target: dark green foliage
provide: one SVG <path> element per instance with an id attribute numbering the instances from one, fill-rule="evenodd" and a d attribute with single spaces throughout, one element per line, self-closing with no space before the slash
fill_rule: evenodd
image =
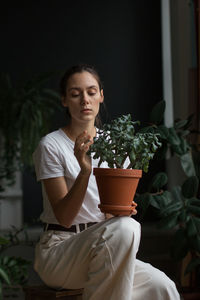
<path id="1" fill-rule="evenodd" d="M 189 151 L 180 156 L 180 162 L 183 170 L 187 176 L 195 176 L 196 174 L 194 162 L 193 157 L 191 150 L 189 150 Z"/>
<path id="2" fill-rule="evenodd" d="M 15 179 L 15 171 L 25 166 L 32 166 L 32 154 L 40 138 L 48 132 L 51 120 L 55 113 L 55 111 L 59 109 L 59 95 L 54 91 L 44 87 L 45 82 L 49 79 L 51 74 L 45 74 L 31 80 L 18 87 L 14 87 L 11 82 L 10 77 L 6 74 L 1 74 L 0 77 L 0 180 L 3 179 L 8 183 L 12 184 Z"/>
<path id="3" fill-rule="evenodd" d="M 157 150 L 161 145 L 158 139 L 159 134 L 155 134 L 150 132 L 146 133 L 136 133 L 134 126 L 140 122 L 133 122 L 131 119 L 131 114 L 127 115 L 124 115 L 114 120 L 109 124 L 104 124 L 103 129 L 99 131 L 99 136 L 94 139 L 94 144 L 91 145 L 89 153 L 95 153 L 93 158 L 100 158 L 99 163 L 99 167 L 105 160 L 110 168 L 123 168 L 127 158 L 129 162 L 127 168 L 141 169 L 147 172 L 148 170 L 150 160 L 153 159 L 154 155 Z"/>
<path id="4" fill-rule="evenodd" d="M 31 263 L 21 257 L 7 256 L 0 256 L 0 293 L 2 292 L 2 288 L 4 285 L 7 289 L 10 288 L 15 287 L 15 288 L 26 283 L 28 278 L 28 267 Z"/>
<path id="5" fill-rule="evenodd" d="M 127 157 L 131 160 L 128 167 L 133 168 L 144 168 L 147 172 L 149 160 L 153 158 L 154 154 L 156 159 L 165 160 L 167 152 L 171 156 L 176 155 L 179 159 L 181 168 L 185 174 L 186 178 L 181 186 L 176 186 L 168 192 L 167 187 L 168 178 L 166 172 L 158 172 L 149 183 L 147 191 L 143 194 L 137 194 L 135 200 L 138 204 L 138 209 L 140 212 L 140 217 L 143 218 L 150 207 L 157 211 L 159 218 L 158 227 L 164 229 L 173 230 L 174 234 L 171 247 L 171 254 L 174 260 L 178 260 L 183 259 L 189 252 L 192 253 L 192 258 L 185 271 L 186 273 L 200 266 L 200 187 L 199 183 L 200 177 L 200 152 L 198 147 L 191 145 L 188 138 L 191 132 L 192 115 L 184 120 L 176 120 L 172 127 L 166 127 L 163 123 L 165 107 L 165 102 L 161 101 L 154 107 L 150 117 L 150 123 L 135 133 L 134 125 L 137 123 L 131 121 L 130 115 L 124 116 L 105 126 L 101 132 L 99 137 L 91 147 L 91 152 L 95 152 L 94 158 L 100 157 L 100 162 L 107 161 L 110 168 L 118 167 L 122 167 Z M 146 156 L 147 161 L 143 161 L 142 154 L 146 155 L 146 149 L 149 155 Z"/>
<path id="6" fill-rule="evenodd" d="M 190 177 L 183 183 L 182 188 L 182 193 L 185 198 L 189 198 L 196 197 L 197 195 L 199 184 L 199 179 L 195 176 L 191 176 L 193 177 Z"/>
<path id="7" fill-rule="evenodd" d="M 3 291 L 12 291 L 16 290 L 27 282 L 28 278 L 28 268 L 31 262 L 28 261 L 20 257 L 10 256 L 3 254 L 7 248 L 21 244 L 30 244 L 26 231 L 25 227 L 19 230 L 13 227 L 12 231 L 11 231 L 4 237 L 0 236 L 0 299 L 2 299 Z M 23 236 L 23 241 L 21 240 Z"/>
<path id="8" fill-rule="evenodd" d="M 160 172 L 156 174 L 153 178 L 151 182 L 150 187 L 156 189 L 154 190 L 159 190 L 164 186 L 166 185 L 168 181 L 168 177 L 167 177 L 166 173 L 162 172 Z"/>
<path id="9" fill-rule="evenodd" d="M 189 134 L 190 135 L 193 114 L 185 120 L 176 120 L 173 126 L 169 128 L 165 126 L 161 123 L 163 119 L 164 109 L 164 103 L 162 101 L 156 105 L 151 114 L 150 120 L 151 124 L 145 127 L 140 131 L 144 132 L 159 133 L 159 139 L 163 146 L 158 150 L 155 157 L 158 159 L 166 159 L 166 153 L 177 156 L 186 178 L 183 182 L 181 186 L 176 186 L 170 191 L 166 191 L 167 175 L 162 172 L 157 173 L 152 179 L 148 187 L 148 191 L 143 194 L 137 195 L 136 200 L 138 203 L 138 209 L 142 209 L 141 218 L 145 215 L 150 206 L 157 210 L 157 214 L 159 217 L 158 228 L 173 230 L 174 234 L 171 246 L 171 254 L 174 260 L 181 260 L 190 252 L 192 258 L 185 271 L 187 273 L 193 270 L 200 267 L 200 183 L 200 149 L 195 145 L 190 144 Z"/>
<path id="10" fill-rule="evenodd" d="M 152 110 L 150 116 L 150 122 L 154 124 L 158 125 L 163 121 L 165 109 L 165 101 L 161 101 L 157 103 Z"/>

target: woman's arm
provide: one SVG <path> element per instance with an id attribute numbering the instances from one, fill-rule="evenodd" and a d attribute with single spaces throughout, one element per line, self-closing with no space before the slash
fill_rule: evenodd
<path id="1" fill-rule="evenodd" d="M 91 136 L 87 135 L 86 131 L 79 135 L 76 140 L 74 149 L 74 153 L 79 163 L 80 167 L 80 171 L 73 185 L 69 191 L 66 182 L 65 177 L 50 178 L 43 180 L 44 186 L 55 215 L 59 223 L 64 226 L 70 227 L 74 219 L 78 213 L 80 209 L 87 189 L 88 183 L 92 168 L 91 163 L 90 157 L 86 154 L 89 149 L 89 147 L 92 143 Z"/>

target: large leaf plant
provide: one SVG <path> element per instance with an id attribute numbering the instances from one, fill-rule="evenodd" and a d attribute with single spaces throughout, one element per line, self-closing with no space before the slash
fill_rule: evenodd
<path id="1" fill-rule="evenodd" d="M 158 228 L 170 230 L 173 234 L 171 246 L 171 255 L 174 260 L 182 260 L 189 254 L 190 260 L 185 269 L 185 274 L 193 271 L 199 274 L 200 270 L 200 182 L 200 145 L 191 143 L 191 134 L 195 132 L 192 129 L 192 115 L 184 120 L 176 120 L 171 127 L 163 126 L 163 122 L 165 107 L 165 102 L 161 101 L 153 108 L 148 126 L 144 127 L 140 132 L 150 132 L 155 134 L 159 134 L 159 138 L 162 144 L 156 155 L 160 159 L 165 159 L 166 155 L 176 156 L 183 171 L 183 176 L 181 185 L 174 186 L 169 190 L 167 185 L 168 181 L 168 175 L 164 172 L 158 172 L 149 183 L 147 191 L 142 194 L 137 194 L 136 201 L 142 211 L 141 217 L 143 217 L 151 205 L 157 211 L 159 216 Z M 200 134 L 197 130 L 194 134 Z"/>
<path id="2" fill-rule="evenodd" d="M 26 165 L 27 166 L 32 166 L 32 161 L 31 156 L 40 138 L 48 132 L 51 122 L 56 110 L 58 110 L 60 106 L 58 93 L 52 89 L 46 88 L 46 83 L 52 74 L 45 73 L 25 82 L 25 83 L 17 86 L 12 84 L 9 74 L 0 74 L 0 191 L 2 191 L 6 184 L 12 184 L 15 180 L 15 172 Z"/>
<path id="3" fill-rule="evenodd" d="M 8 296 L 12 295 L 13 297 L 17 297 L 18 292 L 22 287 L 23 285 L 27 283 L 29 274 L 29 267 L 31 262 L 21 257 L 15 256 L 6 255 L 6 250 L 11 247 L 24 244 L 27 245 L 32 245 L 32 243 L 29 239 L 26 230 L 26 226 L 20 229 L 16 229 L 14 226 L 7 234 L 6 236 L 0 236 L 0 299 L 4 299 L 4 295 Z"/>

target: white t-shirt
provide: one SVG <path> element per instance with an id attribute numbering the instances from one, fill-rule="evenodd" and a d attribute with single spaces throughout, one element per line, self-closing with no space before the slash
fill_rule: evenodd
<path id="1" fill-rule="evenodd" d="M 49 134 L 42 138 L 37 148 L 33 154 L 33 158 L 35 166 L 37 180 L 40 181 L 44 179 L 65 176 L 67 184 L 69 190 L 71 188 L 80 171 L 80 167 L 76 158 L 74 155 L 74 142 L 68 138 L 62 129 L 60 129 Z M 98 191 L 95 177 L 92 172 L 90 176 L 87 190 L 82 205 L 78 214 L 74 219 L 73 224 L 76 224 L 92 222 L 99 222 L 105 219 L 105 215 L 99 210 L 98 205 L 100 203 Z M 42 182 L 43 206 L 44 210 L 40 217 L 43 222 L 48 223 L 59 224 L 55 216 L 44 187 Z M 92 158 L 92 166 L 96 168 L 98 164 L 98 160 Z M 100 167 L 108 167 L 107 163 L 103 163 Z"/>

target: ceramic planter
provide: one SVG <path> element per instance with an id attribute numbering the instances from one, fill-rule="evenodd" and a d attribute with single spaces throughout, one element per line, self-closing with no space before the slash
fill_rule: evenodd
<path id="1" fill-rule="evenodd" d="M 94 175 L 95 175 L 100 197 L 100 203 L 99 207 L 102 212 L 106 213 L 110 213 L 114 215 L 130 215 L 135 207 L 132 206 L 132 202 L 139 182 L 139 180 L 142 176 L 142 170 L 128 169 L 123 169 L 101 168 L 94 168 Z"/>

